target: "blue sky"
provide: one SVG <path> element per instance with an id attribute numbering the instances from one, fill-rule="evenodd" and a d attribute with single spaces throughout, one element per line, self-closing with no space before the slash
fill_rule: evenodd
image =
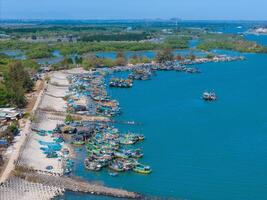
<path id="1" fill-rule="evenodd" d="M 3 19 L 9 18 L 10 19 L 131 19 L 154 18 L 166 18 L 178 17 L 184 19 L 223 19 L 246 20 L 267 20 L 267 0 L 0 0 L 0 17 Z"/>

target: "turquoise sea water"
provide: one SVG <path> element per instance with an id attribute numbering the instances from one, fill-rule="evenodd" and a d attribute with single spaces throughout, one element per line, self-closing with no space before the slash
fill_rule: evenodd
<path id="1" fill-rule="evenodd" d="M 119 127 L 123 130 L 136 130 L 145 134 L 146 139 L 141 145 L 146 155 L 141 161 L 152 166 L 153 174 L 146 176 L 130 173 L 122 174 L 117 177 L 110 177 L 106 171 L 99 173 L 87 172 L 81 164 L 76 161 L 75 174 L 93 180 L 100 181 L 110 186 L 121 187 L 143 193 L 157 196 L 192 199 L 267 199 L 267 175 L 266 171 L 267 165 L 267 112 L 266 108 L 267 96 L 266 92 L 267 88 L 267 55 L 246 54 L 248 60 L 244 61 L 227 63 L 214 63 L 199 65 L 203 73 L 194 75 L 174 72 L 161 72 L 150 81 L 137 81 L 132 89 L 110 89 L 111 96 L 120 101 L 124 114 L 118 118 L 122 120 L 133 120 L 144 124 L 139 127 Z M 202 102 L 200 95 L 206 89 L 214 89 L 219 97 L 219 101 L 212 103 Z"/>
<path id="2" fill-rule="evenodd" d="M 140 132 L 146 136 L 146 140 L 138 145 L 143 148 L 145 155 L 141 162 L 151 165 L 153 172 L 147 176 L 131 173 L 121 174 L 117 177 L 111 177 L 106 170 L 99 173 L 87 172 L 83 166 L 84 151 L 79 152 L 75 165 L 74 174 L 110 186 L 127 189 L 154 196 L 165 197 L 171 197 L 177 199 L 208 200 L 233 200 L 240 199 L 244 200 L 267 199 L 267 109 L 266 105 L 267 99 L 267 54 L 243 54 L 248 60 L 225 63 L 213 63 L 198 65 L 202 72 L 201 74 L 189 74 L 174 72 L 160 72 L 149 81 L 136 81 L 132 89 L 109 89 L 111 96 L 120 102 L 124 113 L 116 119 L 141 122 L 143 126 L 129 126 L 117 125 L 122 130 L 130 130 Z M 218 101 L 209 103 L 201 101 L 201 93 L 206 90 L 215 90 L 218 96 Z M 59 199 L 97 199 L 101 200 L 112 199 L 105 197 L 96 197 L 73 193 L 67 193 Z M 251 38 L 265 45 L 266 37 L 265 36 Z"/>

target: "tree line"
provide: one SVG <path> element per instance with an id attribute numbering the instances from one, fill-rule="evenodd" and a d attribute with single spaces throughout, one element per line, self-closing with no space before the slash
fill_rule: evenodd
<path id="1" fill-rule="evenodd" d="M 8 67 L 6 72 L 4 72 L 3 76 L 3 80 L 1 84 L 0 85 L 0 105 L 3 106 L 13 106 L 24 107 L 27 103 L 25 95 L 26 92 L 29 92 L 33 90 L 34 83 L 29 73 L 26 69 L 24 64 L 20 61 L 15 61 L 8 64 Z"/>

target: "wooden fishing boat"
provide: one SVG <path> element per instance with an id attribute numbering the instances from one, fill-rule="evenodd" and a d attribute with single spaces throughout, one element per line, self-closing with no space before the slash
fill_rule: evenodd
<path id="1" fill-rule="evenodd" d="M 149 167 L 151 166 L 147 166 L 139 163 L 140 164 L 138 164 L 133 168 L 133 172 L 134 171 L 138 173 L 144 174 L 148 174 L 152 172 L 151 168 Z"/>
<path id="2" fill-rule="evenodd" d="M 131 145 L 136 143 L 136 140 L 126 139 L 128 138 L 122 138 L 121 140 L 120 138 L 120 143 L 126 145 Z"/>
<path id="3" fill-rule="evenodd" d="M 140 149 L 132 149 L 128 150 L 123 150 L 122 152 L 129 157 L 134 158 L 140 158 L 144 155 Z"/>
<path id="4" fill-rule="evenodd" d="M 115 151 L 117 152 L 114 152 L 115 157 L 119 158 L 123 158 L 126 159 L 130 157 L 122 152 Z"/>
<path id="5" fill-rule="evenodd" d="M 84 164 L 86 169 L 93 171 L 97 171 L 101 170 L 102 167 L 101 164 L 97 163 L 98 162 L 91 161 L 87 158 L 86 160 L 85 158 Z"/>
<path id="6" fill-rule="evenodd" d="M 110 163 L 108 167 L 112 170 L 117 172 L 121 172 L 125 171 L 125 170 L 121 164 L 113 161 L 113 162 Z"/>
<path id="7" fill-rule="evenodd" d="M 138 140 L 144 140 L 145 138 L 145 136 L 143 135 L 139 135 L 141 134 L 137 135 Z"/>
<path id="8" fill-rule="evenodd" d="M 50 152 L 48 152 L 46 156 L 48 158 L 57 158 L 58 156 L 56 152 L 54 151 Z"/>

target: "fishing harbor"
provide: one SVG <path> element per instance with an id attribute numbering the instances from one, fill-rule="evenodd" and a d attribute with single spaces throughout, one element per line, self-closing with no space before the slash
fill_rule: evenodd
<path id="1" fill-rule="evenodd" d="M 142 145 L 143 140 L 150 140 L 141 133 L 120 131 L 116 126 L 116 122 L 112 119 L 121 114 L 122 110 L 118 101 L 109 96 L 107 86 L 116 87 L 125 87 L 117 84 L 126 83 L 130 83 L 134 86 L 135 81 L 146 80 L 152 79 L 156 75 L 158 71 L 173 71 L 184 72 L 190 74 L 194 73 L 197 74 L 201 72 L 198 68 L 185 66 L 176 61 L 162 64 L 157 63 L 149 64 L 141 64 L 133 66 L 123 66 L 111 68 L 106 68 L 89 71 L 84 71 L 80 69 L 76 69 L 71 71 L 64 71 L 54 72 L 50 74 L 51 78 L 45 87 L 37 110 L 31 126 L 31 132 L 28 136 L 18 159 L 17 166 L 27 166 L 28 168 L 36 170 L 37 175 L 41 173 L 46 173 L 58 177 L 71 176 L 73 172 L 74 161 L 73 148 L 84 146 L 86 150 L 86 157 L 83 162 L 86 169 L 93 172 L 97 172 L 106 169 L 111 177 L 120 176 L 120 173 L 130 171 L 145 175 L 153 172 L 153 166 L 149 166 L 148 163 L 142 163 L 142 158 L 146 152 L 134 145 L 138 144 Z M 116 79 L 114 86 L 107 82 L 107 76 L 116 75 L 116 72 L 127 72 L 128 76 L 126 80 Z M 60 194 L 64 187 L 56 189 L 54 194 Z M 102 192 L 95 192 L 98 194 L 106 194 Z M 135 121 L 128 124 L 135 124 Z"/>
<path id="2" fill-rule="evenodd" d="M 131 80 L 131 85 L 136 80 L 147 80 L 155 76 L 157 71 L 179 71 L 189 73 L 200 73 L 199 69 L 182 65 L 178 61 L 161 64 L 147 64 L 99 69 L 95 71 L 81 73 L 78 69 L 76 73 L 71 74 L 59 72 L 52 75 L 49 85 L 48 84 L 36 115 L 38 120 L 33 124 L 34 137 L 30 138 L 29 145 L 38 147 L 38 150 L 26 149 L 20 163 L 28 163 L 28 165 L 43 171 L 48 170 L 61 175 L 66 175 L 72 173 L 73 162 L 69 155 L 69 144 L 76 146 L 85 145 L 89 156 L 83 161 L 86 168 L 93 171 L 98 171 L 105 167 L 117 172 L 132 170 L 139 173 L 148 174 L 152 172 L 151 167 L 138 161 L 145 153 L 139 149 L 134 147 L 135 142 L 142 143 L 145 137 L 141 134 L 137 133 L 126 132 L 122 133 L 112 125 L 107 122 L 111 122 L 113 117 L 120 115 L 121 109 L 118 101 L 111 98 L 108 94 L 107 89 L 106 76 L 118 72 L 129 71 L 128 80 Z M 28 158 L 28 154 L 35 154 L 40 151 L 40 160 L 36 161 L 35 157 Z M 65 141 L 64 135 L 70 135 L 70 141 Z M 238 58 L 227 58 L 229 62 Z M 44 164 L 49 162 L 51 165 Z"/>
<path id="3" fill-rule="evenodd" d="M 111 98 L 108 94 L 107 87 L 130 88 L 134 85 L 134 81 L 141 80 L 148 80 L 156 76 L 157 71 L 174 71 L 183 72 L 191 74 L 197 74 L 201 72 L 197 67 L 188 67 L 178 61 L 169 62 L 163 63 L 158 63 L 146 64 L 99 69 L 86 73 L 73 75 L 68 77 L 70 84 L 68 96 L 67 100 L 68 104 L 68 109 L 72 114 L 77 113 L 86 115 L 91 114 L 110 118 L 109 123 L 116 116 L 121 115 L 121 109 L 118 101 Z M 65 133 L 66 127 L 72 139 L 72 144 L 77 146 L 81 145 L 85 145 L 87 153 L 84 163 L 85 169 L 92 171 L 99 171 L 104 168 L 110 169 L 109 176 L 118 176 L 118 172 L 131 171 L 143 174 L 148 174 L 152 172 L 152 168 L 148 165 L 143 164 L 138 160 L 143 157 L 145 152 L 138 148 L 134 148 L 136 143 L 141 143 L 145 138 L 143 134 L 128 132 L 122 132 L 116 128 L 116 124 L 95 122 L 79 122 L 72 119 L 59 126 L 59 133 Z M 240 57 L 234 57 L 218 56 L 212 61 L 216 62 L 240 60 L 245 59 Z M 117 72 L 128 72 L 127 78 L 114 78 Z M 81 101 L 85 96 L 87 100 L 82 105 Z M 209 59 L 201 62 L 211 62 L 211 59 Z M 112 76 L 109 80 L 105 76 Z"/>

